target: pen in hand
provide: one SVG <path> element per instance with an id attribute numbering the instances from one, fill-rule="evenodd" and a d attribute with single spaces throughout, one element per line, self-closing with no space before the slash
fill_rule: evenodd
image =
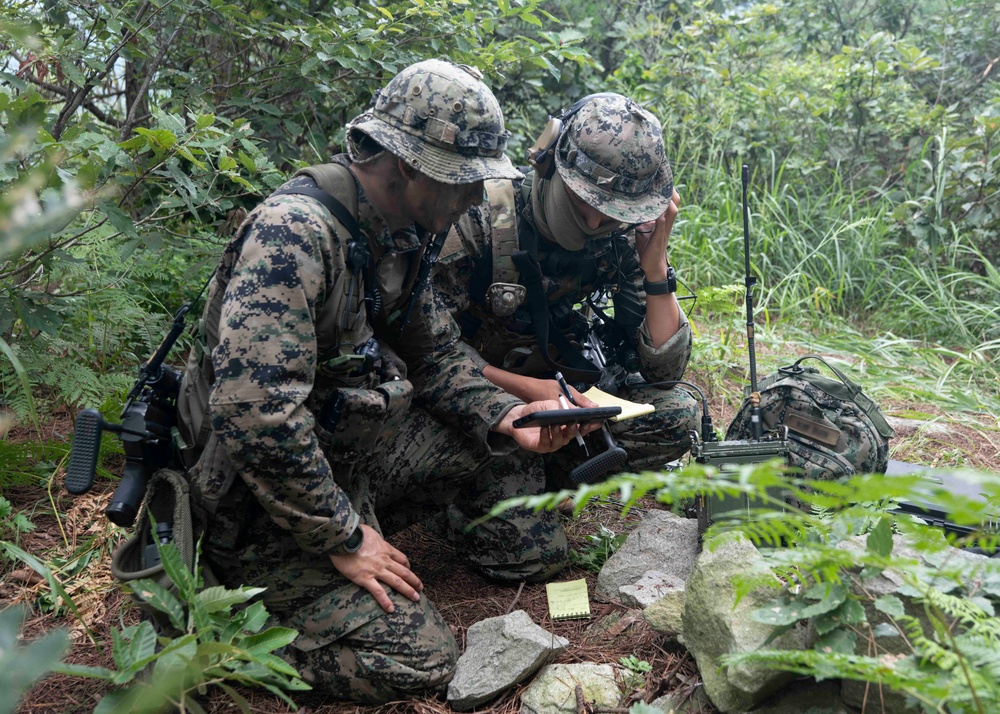
<path id="1" fill-rule="evenodd" d="M 555 378 L 565 396 L 560 395 L 559 400 L 562 407 L 568 409 L 570 404 L 577 405 L 568 386 L 561 372 L 555 372 Z M 579 446 L 583 449 L 585 456 L 589 457 L 589 450 L 581 434 L 577 434 L 576 439 Z"/>

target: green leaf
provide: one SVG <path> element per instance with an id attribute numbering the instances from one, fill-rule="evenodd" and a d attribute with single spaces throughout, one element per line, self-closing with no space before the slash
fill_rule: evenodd
<path id="1" fill-rule="evenodd" d="M 218 685 L 222 690 L 228 694 L 230 698 L 235 702 L 240 711 L 246 714 L 250 714 L 251 709 L 248 701 L 233 688 L 224 682 L 219 682 Z"/>
<path id="2" fill-rule="evenodd" d="M 257 168 L 255 162 L 248 154 L 241 150 L 238 153 L 238 157 L 240 162 L 249 173 L 253 174 L 257 173 Z"/>
<path id="3" fill-rule="evenodd" d="M 195 123 L 195 129 L 200 130 L 211 126 L 215 123 L 216 115 L 210 113 L 197 116 Z"/>
<path id="4" fill-rule="evenodd" d="M 289 628 L 279 627 L 272 627 L 259 634 L 248 636 L 239 643 L 240 648 L 255 655 L 259 655 L 270 652 L 290 644 L 298 635 L 297 631 Z"/>
<path id="5" fill-rule="evenodd" d="M 894 618 L 900 617 L 904 615 L 905 611 L 903 603 L 899 598 L 893 595 L 886 595 L 878 597 L 874 600 L 873 604 L 876 609 Z"/>
<path id="6" fill-rule="evenodd" d="M 135 595 L 159 611 L 166 614 L 174 628 L 183 632 L 187 629 L 184 609 L 177 597 L 155 582 L 147 579 L 141 579 L 128 584 Z"/>
<path id="7" fill-rule="evenodd" d="M 168 151 L 175 146 L 177 142 L 177 138 L 173 132 L 165 129 L 149 129 L 138 127 L 134 131 L 148 140 L 150 144 L 160 148 L 164 151 Z"/>
<path id="8" fill-rule="evenodd" d="M 137 238 L 138 236 L 134 223 L 130 217 L 126 214 L 115 204 L 108 202 L 103 202 L 98 206 L 105 214 L 112 225 L 121 233 L 131 238 Z"/>
<path id="9" fill-rule="evenodd" d="M 887 557 L 891 554 L 893 545 L 892 518 L 887 515 L 883 515 L 868 535 L 866 542 L 866 547 L 869 552 L 872 552 L 882 557 Z"/>
<path id="10" fill-rule="evenodd" d="M 115 671 L 104 667 L 98 667 L 69 663 L 61 663 L 53 667 L 53 671 L 57 673 L 69 676 L 91 678 L 111 681 L 116 673 Z"/>
<path id="11" fill-rule="evenodd" d="M 876 638 L 895 637 L 900 637 L 900 632 L 896 627 L 889 623 L 881 623 L 874 628 L 873 633 Z"/>
<path id="12" fill-rule="evenodd" d="M 236 589 L 229 589 L 223 586 L 215 586 L 203 590 L 195 597 L 199 600 L 207 613 L 230 609 L 235 604 L 246 602 L 258 594 L 264 592 L 265 588 L 257 588 L 247 587 Z"/>
<path id="13" fill-rule="evenodd" d="M 262 627 L 266 624 L 268 618 L 268 614 L 263 602 L 259 601 L 254 603 L 242 611 L 237 615 L 240 626 L 243 630 L 254 633 L 259 632 Z"/>
<path id="14" fill-rule="evenodd" d="M 177 153 L 200 169 L 204 170 L 206 167 L 205 163 L 196 158 L 185 146 L 179 146 L 177 149 Z"/>
<path id="15" fill-rule="evenodd" d="M 129 657 L 134 666 L 140 669 L 146 665 L 150 659 L 155 653 L 157 642 L 157 636 L 154 628 L 151 622 L 145 620 L 140 623 L 135 631 L 129 644 Z"/>
<path id="16" fill-rule="evenodd" d="M 226 155 L 227 156 L 221 156 L 219 160 L 219 169 L 223 171 L 230 171 L 236 168 L 238 164 L 236 160 L 230 156 Z"/>
<path id="17" fill-rule="evenodd" d="M 853 654 L 856 646 L 857 636 L 849 630 L 843 629 L 838 629 L 818 638 L 814 647 L 817 651 L 829 653 Z"/>
<path id="18" fill-rule="evenodd" d="M 37 434 L 41 435 L 41 430 L 33 394 L 31 381 L 26 370 L 11 347 L 1 335 L 0 338 L 0 352 L 8 359 L 14 370 L 23 393 L 24 402 L 27 406 L 29 416 L 33 422 Z"/>
<path id="19" fill-rule="evenodd" d="M 166 574 L 178 591 L 178 596 L 182 601 L 189 602 L 194 601 L 196 594 L 195 576 L 184 562 L 176 545 L 172 541 L 165 544 L 156 544 Z"/>

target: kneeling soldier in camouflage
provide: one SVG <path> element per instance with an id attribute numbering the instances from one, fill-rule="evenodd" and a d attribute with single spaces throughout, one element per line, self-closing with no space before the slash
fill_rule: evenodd
<path id="1" fill-rule="evenodd" d="M 433 59 L 404 69 L 376 97 L 372 108 L 347 126 L 349 154 L 300 172 L 248 216 L 225 251 L 213 281 L 178 407 L 191 460 L 192 503 L 205 525 L 204 557 L 225 586 L 265 586 L 264 603 L 279 622 L 301 632 L 286 655 L 314 687 L 360 701 L 378 703 L 441 688 L 451 679 L 458 648 L 446 622 L 421 592 L 423 585 L 404 554 L 383 539 L 398 506 L 429 497 L 449 498 L 437 485 L 489 458 L 522 447 L 542 453 L 557 449 L 577 434 L 576 427 L 512 429 L 513 419 L 539 409 L 559 407 L 556 402 L 525 403 L 491 384 L 469 359 L 453 320 L 419 281 L 421 256 L 432 235 L 443 231 L 483 197 L 483 180 L 520 177 L 503 153 L 508 135 L 495 97 L 470 69 Z M 528 553 L 535 528 L 528 522 L 523 539 Z M 410 407 L 417 395 L 430 411 Z"/>
<path id="2" fill-rule="evenodd" d="M 682 379 L 691 351 L 691 327 L 675 295 L 676 277 L 667 257 L 667 246 L 679 205 L 657 118 L 631 100 L 614 92 L 587 96 L 553 119 L 528 155 L 534 169 L 523 181 L 504 179 L 486 182 L 487 203 L 471 208 L 450 232 L 435 272 L 435 288 L 457 319 L 467 343 L 476 349 L 486 377 L 523 400 L 557 399 L 562 391 L 553 376 L 558 369 L 575 385 L 595 381 L 594 367 L 581 353 L 581 339 L 591 327 L 574 307 L 601 292 L 613 302 L 613 312 L 605 315 L 604 346 L 608 364 L 617 374 L 614 385 L 622 398 L 655 405 L 653 413 L 610 425 L 616 441 L 627 451 L 631 470 L 657 469 L 689 450 L 689 432 L 700 424 L 699 402 L 682 388 L 657 383 Z M 568 486 L 567 473 L 586 458 L 581 450 L 573 445 L 543 457 L 550 488 Z M 492 463 L 489 480 L 510 471 L 542 470 L 543 459 L 520 452 Z M 448 511 L 459 538 L 468 517 L 455 505 Z M 574 388 L 570 391 L 578 406 L 594 406 Z M 591 446 L 600 451 L 603 443 L 591 438 Z M 539 283 L 533 298 L 531 282 Z"/>

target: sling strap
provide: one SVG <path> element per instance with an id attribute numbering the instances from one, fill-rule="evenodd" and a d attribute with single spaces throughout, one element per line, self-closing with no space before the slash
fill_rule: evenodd
<path id="1" fill-rule="evenodd" d="M 315 180 L 310 177 L 314 185 L 309 186 L 291 187 L 279 189 L 273 192 L 272 195 L 304 195 L 319 201 L 348 231 L 353 241 L 360 237 L 360 226 L 347 207 L 334 196 L 315 185 Z"/>
<path id="2" fill-rule="evenodd" d="M 600 380 L 601 372 L 581 354 L 559 330 L 550 330 L 548 304 L 542 285 L 541 270 L 536 259 L 527 250 L 517 250 L 512 257 L 520 272 L 520 282 L 527 290 L 527 305 L 536 339 L 541 355 L 547 365 L 554 371 L 561 371 L 570 382 L 593 384 Z M 549 344 L 555 347 L 559 356 L 566 360 L 566 364 L 560 366 L 549 354 Z"/>

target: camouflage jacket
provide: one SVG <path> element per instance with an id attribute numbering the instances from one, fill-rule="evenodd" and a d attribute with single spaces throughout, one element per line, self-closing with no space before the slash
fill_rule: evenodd
<path id="1" fill-rule="evenodd" d="M 322 554 L 343 541 L 359 521 L 347 495 L 335 483 L 338 449 L 320 438 L 317 416 L 325 399 L 336 389 L 372 394 L 380 405 L 402 391 L 398 386 L 413 381 L 414 393 L 432 406 L 436 415 L 480 440 L 513 448 L 513 441 L 488 432 L 518 400 L 488 383 L 470 359 L 453 320 L 428 287 L 421 291 L 404 334 L 397 335 L 398 315 L 406 309 L 426 235 L 422 240 L 414 228 L 391 233 L 356 181 L 358 224 L 369 246 L 381 296 L 381 312 L 368 318 L 362 277 L 347 268 L 350 232 L 315 199 L 300 195 L 275 195 L 263 201 L 247 218 L 225 250 L 208 295 L 202 326 L 203 353 L 195 348 L 189 361 L 188 379 L 210 385 L 207 409 L 212 435 L 192 474 L 195 490 L 204 497 L 222 499 L 237 472 L 279 526 L 290 531 L 304 550 Z M 373 335 L 384 345 L 381 376 L 352 377 L 358 362 L 348 358 Z M 226 455 L 231 465 L 212 466 Z M 352 438 L 347 434 L 340 444 L 346 449 Z M 374 393 L 381 380 L 389 389 Z M 198 411 L 182 404 L 181 414 Z M 341 155 L 334 162 L 346 165 L 350 162 Z M 294 177 L 286 186 L 305 180 Z M 402 409 L 410 405 L 408 392 Z"/>
<path id="2" fill-rule="evenodd" d="M 508 318 L 497 316 L 475 299 L 473 281 L 482 256 L 491 254 L 494 229 L 490 224 L 490 206 L 483 204 L 472 208 L 454 227 L 434 273 L 434 289 L 465 330 L 465 340 L 478 351 L 486 362 L 527 376 L 541 376 L 548 369 L 537 359 L 519 360 L 516 353 L 537 349 L 530 319 L 524 306 Z M 638 261 L 633 234 L 622 236 L 604 250 L 567 251 L 538 233 L 538 259 L 543 275 L 543 287 L 549 302 L 553 328 L 562 327 L 568 336 L 571 325 L 566 319 L 567 307 L 582 302 L 595 291 L 606 290 L 613 295 L 622 289 L 635 291 L 644 314 L 643 275 Z M 679 330 L 661 346 L 654 348 L 644 317 L 623 326 L 638 353 L 640 372 L 650 382 L 682 379 L 691 353 L 692 335 L 689 322 L 681 309 Z M 517 217 L 519 231 L 533 227 L 530 200 L 524 200 Z M 530 172 L 525 181 L 532 182 L 536 175 Z"/>

